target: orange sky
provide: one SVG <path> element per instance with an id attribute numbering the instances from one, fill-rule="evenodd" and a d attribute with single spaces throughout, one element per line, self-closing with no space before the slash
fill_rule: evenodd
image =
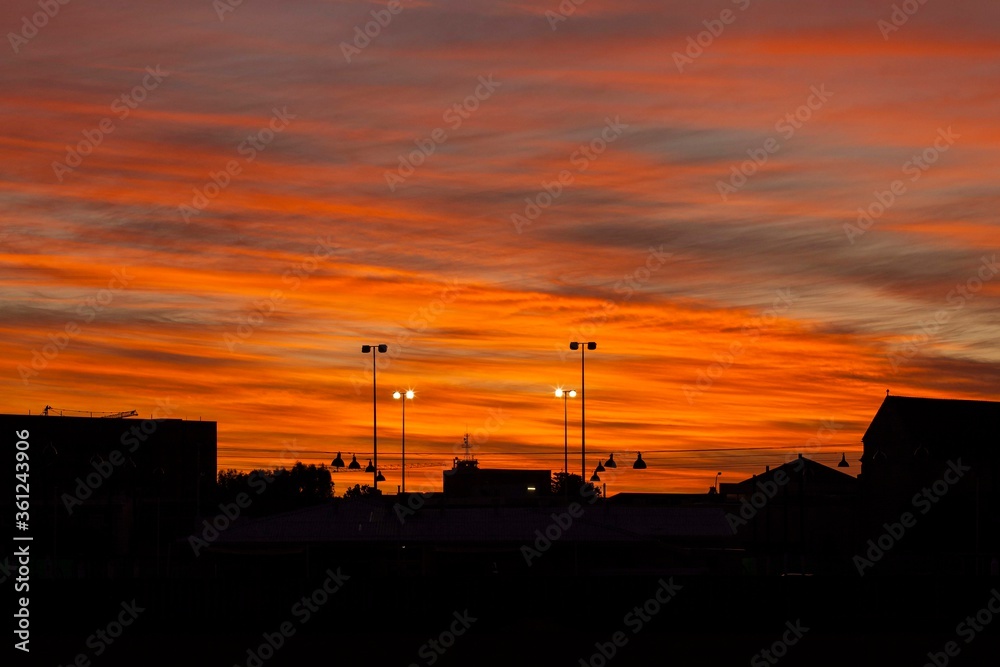
<path id="1" fill-rule="evenodd" d="M 390 345 L 378 371 L 380 461 L 390 490 L 399 483 L 401 407 L 391 391 L 413 387 L 418 396 L 407 408 L 407 486 L 436 489 L 466 430 L 483 465 L 562 469 L 563 407 L 554 387 L 580 388 L 580 357 L 567 349 L 572 339 L 599 343 L 586 359 L 588 472 L 611 452 L 628 465 L 641 450 L 650 468 L 604 476 L 609 491 L 705 491 L 716 475 L 733 482 L 800 451 L 832 466 L 845 451 L 856 475 L 861 436 L 888 387 L 894 394 L 995 400 L 1000 373 L 1000 276 L 996 275 L 1000 94 L 1000 7 L 988 2 L 927 3 L 892 31 L 892 2 L 607 2 L 588 0 L 561 21 L 558 3 L 409 2 L 361 48 L 351 42 L 385 3 L 325 2 L 245 3 L 219 17 L 211 2 L 68 3 L 34 32 L 25 26 L 39 7 L 17 0 L 0 7 L 7 44 L 0 57 L 0 350 L 4 413 L 55 408 L 150 413 L 165 400 L 179 417 L 219 422 L 219 467 L 272 466 L 295 460 L 328 464 L 338 450 L 365 463 L 372 453 L 371 357 L 360 354 L 364 342 Z M 570 470 L 580 469 L 580 398 L 569 401 Z M 338 474 L 337 493 L 369 476 Z M 859 207 L 872 213 L 867 228 L 857 227 Z"/>

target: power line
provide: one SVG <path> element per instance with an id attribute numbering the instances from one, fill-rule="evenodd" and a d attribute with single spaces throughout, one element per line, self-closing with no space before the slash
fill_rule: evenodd
<path id="1" fill-rule="evenodd" d="M 704 448 L 682 449 L 645 449 L 611 450 L 615 453 L 626 454 L 637 451 L 668 454 L 679 453 L 703 453 L 732 451 L 736 452 L 753 451 L 802 451 L 803 447 L 793 446 L 765 446 L 761 447 Z M 563 456 L 563 452 L 538 452 L 529 450 L 511 451 L 498 451 L 481 448 L 477 453 L 481 455 L 524 455 L 540 457 Z M 219 447 L 218 451 L 238 451 L 250 453 L 265 453 L 269 452 L 284 453 L 291 453 L 287 449 L 224 447 Z M 370 452 L 359 450 L 355 451 L 341 450 L 303 450 L 299 453 L 317 455 L 321 454 L 326 455 L 342 452 L 367 454 Z M 859 445 L 852 443 L 827 443 L 822 445 L 823 449 L 841 448 L 854 449 Z M 431 452 L 414 452 L 413 456 L 444 456 L 447 452 Z"/>

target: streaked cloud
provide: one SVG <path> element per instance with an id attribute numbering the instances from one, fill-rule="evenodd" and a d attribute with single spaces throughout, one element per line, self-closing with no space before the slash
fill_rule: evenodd
<path id="1" fill-rule="evenodd" d="M 348 64 L 340 49 L 383 3 L 323 2 L 245 3 L 220 21 L 210 2 L 187 0 L 166 5 L 73 2 L 17 52 L 3 51 L 0 72 L 0 319 L 4 412 L 39 411 L 43 406 L 147 413 L 168 396 L 186 417 L 219 420 L 221 467 L 267 465 L 293 438 L 303 460 L 328 462 L 336 451 L 371 453 L 371 358 L 360 354 L 361 343 L 391 344 L 379 370 L 379 461 L 397 466 L 398 412 L 391 390 L 411 385 L 419 392 L 407 415 L 407 448 L 432 483 L 449 464 L 465 431 L 481 434 L 477 454 L 485 464 L 561 468 L 564 423 L 554 387 L 579 385 L 580 364 L 569 340 L 598 340 L 587 365 L 587 459 L 642 450 L 649 474 L 622 473 L 613 490 L 705 490 L 720 469 L 731 482 L 802 447 L 826 419 L 845 426 L 813 456 L 829 465 L 854 452 L 887 387 L 897 394 L 996 399 L 1000 280 L 991 278 L 958 305 L 953 293 L 1000 250 L 996 180 L 1000 54 L 992 29 L 1000 18 L 995 3 L 927 4 L 887 40 L 876 27 L 892 3 L 600 3 L 590 0 L 553 31 L 544 14 L 553 4 L 412 1 Z M 727 6 L 738 16 L 682 73 L 671 58 Z M 394 192 L 384 175 L 439 127 L 448 134 Z M 843 230 L 896 179 L 907 187 L 853 244 Z M 716 187 L 773 136 L 781 144 L 725 202 Z M 521 234 L 510 221 L 565 171 L 573 177 Z M 157 65 L 170 74 L 123 118 L 112 105 Z M 788 137 L 775 125 L 806 102 L 812 86 L 825 86 L 833 95 Z M 235 160 L 241 170 L 187 223 L 179 211 Z M 53 168 L 107 119 L 115 125 L 61 182 Z M 454 128 L 445 115 L 490 75 L 501 85 Z M 914 179 L 905 164 L 931 147 L 943 127 L 959 137 Z M 888 355 L 914 339 L 943 308 L 948 320 L 896 368 Z M 287 109 L 294 118 L 251 156 L 244 142 L 266 129 L 275 109 Z M 88 320 L 86 307 L 124 267 L 135 276 Z M 13 31 L 37 5 L 19 0 L 0 9 L 0 24 Z M 571 402 L 570 465 L 579 466 L 579 405 Z M 35 356 L 74 323 L 80 330 L 42 364 Z M 710 369 L 718 374 L 693 403 L 683 391 Z M 780 289 L 795 295 L 790 306 L 762 322 Z M 601 130 L 615 117 L 628 127 L 600 149 Z M 651 247 L 670 257 L 649 271 Z"/>

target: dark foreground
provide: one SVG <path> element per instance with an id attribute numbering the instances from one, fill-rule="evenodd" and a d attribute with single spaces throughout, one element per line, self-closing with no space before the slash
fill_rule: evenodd
<path id="1" fill-rule="evenodd" d="M 573 578 L 431 577 L 394 578 L 352 575 L 332 565 L 324 571 L 314 564 L 312 582 L 294 573 L 276 573 L 269 580 L 239 581 L 224 576 L 200 581 L 154 580 L 37 582 L 32 599 L 30 661 L 20 651 L 5 650 L 17 665 L 179 665 L 260 666 L 331 664 L 412 665 L 645 665 L 677 664 L 690 665 L 994 665 L 1000 650 L 1000 612 L 1000 578 L 856 577 L 802 577 L 630 576 Z"/>

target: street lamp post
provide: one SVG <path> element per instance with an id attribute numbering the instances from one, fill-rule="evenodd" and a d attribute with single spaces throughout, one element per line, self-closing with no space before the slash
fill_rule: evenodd
<path id="1" fill-rule="evenodd" d="M 575 350 L 580 349 L 581 353 L 581 455 L 581 478 L 585 478 L 586 463 L 585 456 L 585 400 L 586 396 L 585 391 L 585 352 L 587 349 L 592 350 L 596 349 L 596 342 L 588 342 L 584 343 L 578 342 L 570 342 L 570 349 Z"/>
<path id="2" fill-rule="evenodd" d="M 380 474 L 378 470 L 377 453 L 377 392 L 376 369 L 376 353 L 387 353 L 387 344 L 379 344 L 377 345 L 362 345 L 362 353 L 372 353 L 373 373 L 373 447 L 374 463 L 372 472 L 373 476 L 373 489 L 377 491 L 377 486 Z"/>
<path id="3" fill-rule="evenodd" d="M 568 423 L 567 398 L 575 398 L 578 393 L 574 390 L 565 390 L 562 388 L 557 388 L 555 391 L 555 397 L 564 397 L 564 473 L 568 474 Z"/>
<path id="4" fill-rule="evenodd" d="M 408 390 L 404 392 L 395 391 L 392 395 L 394 399 L 401 400 L 402 404 L 402 425 L 401 444 L 402 456 L 401 479 L 401 492 L 405 494 L 405 406 L 407 400 L 412 400 L 415 394 L 413 390 Z"/>

